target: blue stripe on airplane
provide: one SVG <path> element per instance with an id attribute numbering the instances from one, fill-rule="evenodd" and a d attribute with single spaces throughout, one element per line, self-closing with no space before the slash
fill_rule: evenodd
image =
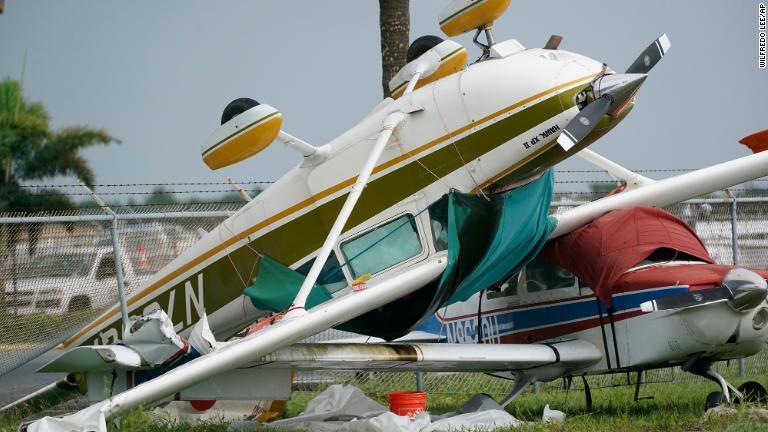
<path id="1" fill-rule="evenodd" d="M 540 327 L 545 327 L 597 317 L 596 300 L 595 296 L 563 304 L 557 303 L 544 306 L 533 306 L 529 308 L 508 310 L 493 314 L 497 321 L 499 334 L 503 335 L 510 332 Z M 638 308 L 641 303 L 651 300 L 688 291 L 688 286 L 675 286 L 667 288 L 633 292 L 613 297 L 613 313 L 619 313 Z M 441 334 L 443 326 L 455 322 L 461 322 L 469 320 L 476 320 L 475 316 L 468 317 L 457 320 L 442 322 L 434 315 L 414 330 L 423 331 L 436 334 Z M 607 314 L 607 309 L 599 302 L 602 314 Z"/>

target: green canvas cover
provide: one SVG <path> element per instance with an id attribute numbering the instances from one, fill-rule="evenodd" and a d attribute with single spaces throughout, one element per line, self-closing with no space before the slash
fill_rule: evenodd
<path id="1" fill-rule="evenodd" d="M 481 291 L 501 282 L 516 273 L 540 251 L 556 224 L 556 220 L 547 216 L 553 190 L 553 172 L 549 170 L 539 178 L 526 185 L 489 198 L 453 191 L 430 206 L 430 213 L 447 214 L 448 264 L 440 279 L 412 294 L 361 316 L 337 328 L 391 340 L 403 335 L 436 312 L 441 307 L 464 300 Z M 266 256 L 261 261 L 258 275 L 251 286 L 245 289 L 244 294 L 250 298 L 256 308 L 277 312 L 287 309 L 301 286 L 305 276 Z M 313 307 L 331 298 L 328 290 L 322 285 L 315 285 L 307 301 L 307 308 Z"/>
<path id="2" fill-rule="evenodd" d="M 552 197 L 554 178 L 552 170 L 548 170 L 539 178 L 524 186 L 487 198 L 453 191 L 430 207 L 447 206 L 448 222 L 448 263 L 432 300 L 415 326 L 426 320 L 440 308 L 457 302 L 464 301 L 480 291 L 501 283 L 516 273 L 540 252 L 556 224 L 556 219 L 547 216 Z"/>
<path id="3" fill-rule="evenodd" d="M 305 276 L 289 268 L 267 256 L 263 256 L 260 260 L 258 273 L 252 284 L 244 290 L 244 294 L 249 298 L 256 309 L 278 312 L 289 308 L 299 289 L 304 280 Z M 317 285 L 310 291 L 306 305 L 308 309 L 328 300 L 332 297 L 323 286 Z"/>
<path id="4" fill-rule="evenodd" d="M 466 300 L 473 295 L 506 279 L 516 273 L 539 253 L 556 225 L 556 219 L 547 216 L 553 192 L 553 173 L 549 169 L 542 177 L 524 186 L 493 197 L 490 202 L 475 196 L 459 196 L 452 192 L 449 210 L 449 261 L 440 283 L 440 290 L 452 293 L 442 306 Z M 477 223 L 490 225 L 490 236 L 486 227 L 476 227 Z"/>

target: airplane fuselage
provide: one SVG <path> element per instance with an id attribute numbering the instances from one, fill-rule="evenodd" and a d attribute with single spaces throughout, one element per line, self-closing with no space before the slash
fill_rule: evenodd
<path id="1" fill-rule="evenodd" d="M 602 351 L 603 360 L 573 374 L 610 373 L 681 365 L 696 354 L 713 361 L 750 356 L 760 351 L 768 338 L 768 301 L 755 308 L 741 313 L 725 302 L 679 310 L 645 313 L 640 310 L 641 303 L 662 297 L 709 288 L 689 282 L 697 272 L 709 272 L 724 275 L 733 267 L 692 262 L 688 263 L 673 262 L 632 269 L 625 273 L 614 288 L 611 308 L 606 308 L 590 289 L 562 269 L 549 274 L 549 287 L 535 277 L 529 278 L 523 275 L 514 290 L 506 284 L 500 292 L 485 291 L 464 302 L 451 305 L 437 313 L 434 319 L 419 329 L 438 334 L 448 343 L 518 343 L 553 342 L 577 339 L 589 342 Z"/>
<path id="2" fill-rule="evenodd" d="M 617 117 L 605 116 L 598 128 L 578 146 L 566 152 L 554 140 L 578 111 L 575 98 L 603 68 L 601 63 L 571 52 L 530 48 L 499 59 L 477 63 L 393 101 L 387 99 L 357 125 L 327 144 L 323 160 L 306 159 L 195 244 L 128 298 L 130 315 L 140 315 L 162 307 L 182 334 L 192 327 L 205 310 L 216 337 L 227 338 L 265 313 L 254 308 L 242 293 L 257 274 L 260 255 L 267 255 L 296 269 L 311 260 L 324 240 L 388 113 L 399 110 L 413 113 L 397 129 L 384 152 L 332 255 L 341 265 L 347 260 L 339 246 L 350 238 L 405 214 L 414 219 L 421 251 L 376 273 L 369 284 L 398 273 L 438 253 L 432 242 L 428 215 L 422 210 L 452 189 L 468 192 L 510 182 L 545 169 L 583 148 L 616 125 L 631 109 L 626 109 Z M 113 342 L 120 338 L 121 324 L 117 305 L 63 343 L 62 347 Z M 358 277 L 343 265 L 344 282 L 336 295 L 348 292 L 351 281 Z"/>

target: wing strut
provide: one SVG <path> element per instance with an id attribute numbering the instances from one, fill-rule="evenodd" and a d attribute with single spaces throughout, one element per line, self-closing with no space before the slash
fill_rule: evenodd
<path id="1" fill-rule="evenodd" d="M 305 306 L 309 293 L 316 283 L 320 273 L 351 214 L 368 180 L 391 136 L 395 127 L 405 118 L 405 114 L 398 111 L 390 114 L 384 119 L 383 126 L 370 154 L 351 189 L 343 206 L 328 235 L 291 306 L 287 318 L 298 316 L 306 313 Z M 419 73 L 413 79 L 418 80 Z"/>
<path id="2" fill-rule="evenodd" d="M 616 179 L 626 181 L 628 189 L 632 189 L 646 185 L 655 181 L 632 171 L 612 161 L 595 152 L 585 148 L 577 154 L 582 158 L 608 173 L 612 177 Z"/>

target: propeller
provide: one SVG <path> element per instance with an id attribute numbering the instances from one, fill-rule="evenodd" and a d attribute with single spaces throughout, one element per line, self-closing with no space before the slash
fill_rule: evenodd
<path id="1" fill-rule="evenodd" d="M 626 71 L 626 73 L 648 73 L 661 59 L 664 56 L 671 46 L 669 39 L 666 34 L 663 34 L 647 47 L 629 67 Z"/>
<path id="2" fill-rule="evenodd" d="M 672 45 L 667 36 L 663 34 L 647 47 L 630 66 L 624 74 L 606 74 L 606 67 L 591 84 L 595 99 L 583 108 L 575 118 L 570 121 L 558 138 L 557 142 L 566 152 L 592 132 L 602 117 L 607 114 L 617 115 L 632 98 L 646 78 L 648 73 L 661 59 Z"/>
<path id="3" fill-rule="evenodd" d="M 594 128 L 603 115 L 607 114 L 611 107 L 612 101 L 606 94 L 590 103 L 580 111 L 576 118 L 570 121 L 559 137 L 557 141 L 565 151 L 569 150 L 590 133 Z"/>
<path id="4" fill-rule="evenodd" d="M 753 309 L 764 301 L 768 292 L 768 285 L 765 279 L 750 270 L 739 268 L 735 268 L 725 275 L 720 287 L 688 292 L 660 298 L 642 303 L 640 307 L 643 312 L 650 312 L 664 310 L 678 310 L 724 302 L 728 301 L 733 309 L 740 312 Z"/>

